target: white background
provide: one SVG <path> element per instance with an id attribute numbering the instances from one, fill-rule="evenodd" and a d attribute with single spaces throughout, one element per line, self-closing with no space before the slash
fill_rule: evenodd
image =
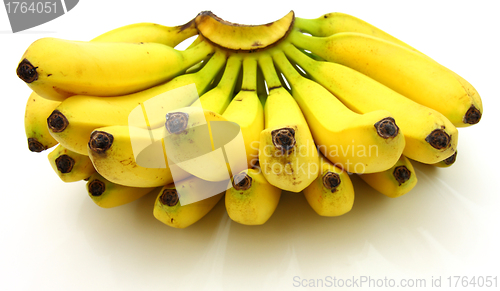
<path id="1" fill-rule="evenodd" d="M 442 278 L 442 287 L 433 290 L 447 290 L 447 276 L 499 276 L 499 218 L 498 155 L 499 97 L 498 18 L 496 1 L 290 1 L 278 6 L 271 1 L 236 1 L 223 3 L 215 1 L 108 1 L 84 0 L 65 16 L 24 32 L 12 34 L 5 10 L 0 9 L 0 74 L 3 135 L 1 145 L 2 160 L 0 216 L 0 290 L 310 290 L 335 289 L 296 287 L 304 279 L 354 279 L 364 276 L 380 279 L 425 279 L 429 288 L 432 279 Z M 152 214 L 153 196 L 113 209 L 100 209 L 87 195 L 84 182 L 63 184 L 53 172 L 44 153 L 33 153 L 28 150 L 23 128 L 24 106 L 31 90 L 14 74 L 17 64 L 25 49 L 36 39 L 47 36 L 78 40 L 88 40 L 108 30 L 131 23 L 147 21 L 171 26 L 186 23 L 202 10 L 210 10 L 228 21 L 250 24 L 266 23 L 280 18 L 293 9 L 300 18 L 315 18 L 327 12 L 344 12 L 365 20 L 401 39 L 455 71 L 474 85 L 483 98 L 484 116 L 478 125 L 460 130 L 458 159 L 453 167 L 444 170 L 415 164 L 419 181 L 411 193 L 396 199 L 389 199 L 366 186 L 360 179 L 354 179 L 356 198 L 353 210 L 340 218 L 326 218 L 316 215 L 301 194 L 283 196 L 275 215 L 263 226 L 251 227 L 236 224 L 228 218 L 222 201 L 202 220 L 186 229 L 173 229 L 155 220 Z"/>

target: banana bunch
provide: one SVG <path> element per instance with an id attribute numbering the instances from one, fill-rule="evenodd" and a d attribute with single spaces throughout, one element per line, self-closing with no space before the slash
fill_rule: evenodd
<path id="1" fill-rule="evenodd" d="M 354 204 L 354 186 L 351 177 L 355 175 L 382 194 L 392 198 L 403 196 L 416 186 L 417 179 L 413 164 L 417 162 L 443 168 L 451 166 L 457 158 L 458 128 L 472 126 L 480 121 L 483 109 L 479 93 L 466 80 L 416 49 L 366 22 L 346 14 L 330 13 L 314 19 L 298 18 L 292 11 L 277 21 L 262 25 L 232 24 L 206 10 L 184 25 L 170 27 L 152 23 L 136 23 L 109 31 L 89 41 L 73 41 L 54 38 L 42 38 L 32 43 L 21 57 L 16 73 L 32 90 L 26 106 L 25 127 L 29 151 L 38 152 L 53 148 L 47 157 L 53 169 L 63 182 L 85 181 L 88 194 L 97 205 L 107 208 L 129 203 L 146 195 L 157 195 L 152 214 L 162 223 L 177 228 L 188 227 L 205 216 L 222 200 L 231 219 L 244 225 L 261 225 L 270 219 L 280 201 L 290 195 L 303 194 L 313 211 L 322 216 L 340 216 L 350 211 Z M 195 39 L 185 50 L 176 49 L 177 45 L 191 38 Z"/>

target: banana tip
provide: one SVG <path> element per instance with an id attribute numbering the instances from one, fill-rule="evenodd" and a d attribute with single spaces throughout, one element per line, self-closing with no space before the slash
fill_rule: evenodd
<path id="1" fill-rule="evenodd" d="M 340 176 L 336 173 L 332 172 L 327 172 L 323 177 L 323 186 L 327 189 L 331 191 L 333 193 L 336 191 L 341 182 Z"/>
<path id="2" fill-rule="evenodd" d="M 62 155 L 58 157 L 57 157 L 55 161 L 56 166 L 59 171 L 64 174 L 71 172 L 75 163 L 75 160 L 69 156 L 67 155 Z"/>
<path id="3" fill-rule="evenodd" d="M 30 151 L 35 152 L 41 152 L 47 149 L 44 145 L 35 138 L 28 138 L 28 147 Z"/>
<path id="4" fill-rule="evenodd" d="M 386 117 L 376 123 L 375 122 L 375 127 L 379 136 L 385 139 L 393 138 L 397 136 L 399 133 L 399 128 L 396 124 L 394 118 L 390 117 Z"/>
<path id="5" fill-rule="evenodd" d="M 38 73 L 36 69 L 39 68 L 34 66 L 26 59 L 23 59 L 19 64 L 16 71 L 17 74 L 20 79 L 27 83 L 31 83 L 37 80 L 38 78 Z"/>
<path id="6" fill-rule="evenodd" d="M 160 202 L 164 205 L 170 206 L 171 207 L 177 205 L 179 201 L 179 197 L 176 189 L 164 189 L 159 199 Z"/>
<path id="7" fill-rule="evenodd" d="M 393 172 L 393 175 L 400 185 L 401 185 L 410 179 L 411 175 L 411 172 L 406 166 L 402 165 L 395 168 Z"/>
<path id="8" fill-rule="evenodd" d="M 94 131 L 91 135 L 88 145 L 89 149 L 96 153 L 104 153 L 112 146 L 114 138 L 112 134 L 102 131 Z"/>

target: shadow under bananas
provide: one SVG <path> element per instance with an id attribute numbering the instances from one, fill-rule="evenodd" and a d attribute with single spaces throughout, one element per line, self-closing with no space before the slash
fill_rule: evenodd
<path id="1" fill-rule="evenodd" d="M 470 206 L 458 192 L 446 186 L 440 177 L 441 170 L 416 163 L 415 167 L 419 181 L 413 190 L 399 198 L 388 198 L 372 189 L 356 176 L 352 176 L 356 196 L 353 210 L 340 217 L 321 217 L 314 212 L 301 193 L 284 192 L 275 213 L 263 226 L 247 226 L 231 221 L 226 212 L 223 198 L 204 218 L 186 229 L 177 229 L 169 227 L 156 220 L 152 214 L 156 193 L 152 193 L 132 203 L 110 209 L 101 209 L 90 200 L 82 204 L 77 227 L 82 229 L 88 242 L 96 253 L 109 259 L 111 268 L 116 268 L 116 279 L 122 281 L 135 276 L 138 269 L 149 276 L 144 281 L 160 276 L 177 279 L 169 282 L 169 288 L 202 289 L 209 280 L 219 281 L 226 290 L 249 287 L 262 289 L 271 286 L 292 286 L 294 276 L 305 278 L 322 278 L 326 276 L 349 277 L 356 275 L 374 275 L 387 276 L 396 271 L 403 275 L 432 273 L 456 263 L 452 258 L 474 256 L 467 253 L 476 242 L 475 238 L 476 221 L 470 216 Z"/>

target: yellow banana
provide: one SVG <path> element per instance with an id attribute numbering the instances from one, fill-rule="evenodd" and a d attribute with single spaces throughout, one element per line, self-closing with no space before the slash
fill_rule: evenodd
<path id="1" fill-rule="evenodd" d="M 29 150 L 33 152 L 41 152 L 58 144 L 58 141 L 51 136 L 47 127 L 47 118 L 51 113 L 61 102 L 46 99 L 41 97 L 33 91 L 29 97 L 26 105 L 24 121 L 25 131 Z"/>
<path id="2" fill-rule="evenodd" d="M 191 105 L 201 107 L 206 110 L 209 110 L 219 114 L 223 113 L 231 101 L 234 94 L 235 87 L 238 79 L 239 72 L 241 71 L 241 67 L 242 61 L 240 57 L 234 56 L 230 56 L 228 60 L 221 79 L 214 88 L 203 94 L 196 102 Z"/>
<path id="3" fill-rule="evenodd" d="M 247 157 L 248 167 L 251 168 L 258 160 L 260 133 L 264 128 L 264 113 L 263 106 L 257 92 L 257 60 L 255 56 L 247 54 L 243 60 L 243 72 L 242 87 L 230 103 L 222 115 L 226 119 L 239 125 L 243 136 Z"/>
<path id="4" fill-rule="evenodd" d="M 183 25 L 170 27 L 154 23 L 144 22 L 127 25 L 108 31 L 93 39 L 90 41 L 103 42 L 147 42 L 158 43 L 173 47 L 174 47 L 183 41 L 197 34 L 197 31 L 194 25 L 194 21 L 191 21 Z"/>
<path id="5" fill-rule="evenodd" d="M 268 221 L 276 209 L 280 199 L 282 191 L 279 187 L 274 186 L 267 181 L 259 168 L 252 168 L 241 172 L 234 175 L 232 180 L 225 194 L 225 203 L 228 216 L 234 221 L 246 225 L 261 225 Z"/>
<path id="6" fill-rule="evenodd" d="M 312 78 L 330 91 L 352 110 L 361 113 L 365 113 L 382 109 L 388 110 L 394 117 L 405 138 L 405 145 L 403 153 L 406 157 L 428 164 L 440 161 L 452 155 L 457 147 L 458 137 L 458 130 L 447 118 L 437 111 L 417 103 L 365 75 L 345 66 L 335 63 L 314 61 L 292 46 L 287 46 L 285 50 L 287 55 L 307 72 Z M 399 159 L 401 153 L 398 154 L 394 161 L 387 169 Z"/>
<path id="7" fill-rule="evenodd" d="M 54 38 L 42 38 L 31 44 L 23 55 L 17 69 L 17 74 L 31 89 L 44 98 L 55 100 L 63 100 L 70 96 L 79 94 L 97 96 L 118 96 L 137 92 L 162 83 L 182 73 L 188 68 L 204 59 L 213 52 L 213 46 L 205 42 L 184 51 L 180 51 L 165 45 L 156 43 L 95 42 L 73 41 Z"/>
<path id="8" fill-rule="evenodd" d="M 383 39 L 361 33 L 349 32 L 338 33 L 328 37 L 313 37 L 304 35 L 297 31 L 293 31 L 290 35 L 290 41 L 300 48 L 309 50 L 328 61 L 344 65 L 360 72 L 389 87 L 399 93 L 423 105 L 433 109 L 441 113 L 457 127 L 463 127 L 478 123 L 481 117 L 483 109 L 481 100 L 476 90 L 461 77 L 424 55 L 402 46 Z"/>
<path id="9" fill-rule="evenodd" d="M 318 214 L 322 216 L 332 217 L 342 215 L 350 211 L 353 207 L 355 195 L 354 188 L 348 173 L 333 164 L 326 158 L 321 158 L 320 172 L 318 176 L 303 192 L 306 199 L 313 210 Z"/>
<path id="10" fill-rule="evenodd" d="M 316 179 L 319 171 L 319 158 L 317 148 L 303 114 L 297 103 L 291 95 L 282 85 L 277 75 L 272 59 L 270 55 L 262 55 L 259 59 L 259 64 L 269 88 L 269 93 L 265 102 L 265 129 L 260 133 L 259 154 L 259 164 L 266 179 L 269 183 L 284 190 L 295 192 L 300 192 Z"/>
<path id="11" fill-rule="evenodd" d="M 368 174 L 362 174 L 358 176 L 377 191 L 389 197 L 394 198 L 401 196 L 407 193 L 412 189 L 413 189 L 417 182 L 416 174 L 412 165 L 409 159 L 402 155 L 396 164 L 388 170 L 380 172 Z"/>
<path id="12" fill-rule="evenodd" d="M 88 156 L 79 154 L 65 149 L 63 146 L 59 145 L 48 154 L 48 158 L 51 165 L 53 169 L 62 181 L 67 182 L 74 182 L 86 179 L 90 177 L 95 171 L 92 163 Z"/>
<path id="13" fill-rule="evenodd" d="M 275 52 L 273 57 L 277 65 L 291 85 L 292 93 L 303 113 L 311 130 L 314 139 L 320 151 L 331 161 L 348 172 L 357 173 L 367 172 L 366 173 L 382 171 L 391 167 L 399 158 L 405 146 L 405 140 L 394 120 L 393 116 L 388 110 L 376 110 L 363 114 L 359 114 L 350 110 L 331 93 L 321 85 L 300 75 L 282 52 Z M 307 70 L 317 69 L 311 65 Z"/>
<path id="14" fill-rule="evenodd" d="M 205 195 L 212 185 L 216 189 L 220 189 L 221 182 L 209 182 L 198 179 L 197 177 L 191 176 L 191 177 L 175 183 L 164 186 L 160 191 L 155 202 L 153 213 L 154 217 L 161 222 L 169 226 L 176 228 L 185 228 L 193 224 L 198 221 L 210 212 L 213 208 L 220 200 L 224 194 L 227 182 L 223 180 L 224 190 L 194 203 L 182 204 L 179 191 L 182 189 L 184 195 L 192 195 L 194 196 Z"/>
<path id="15" fill-rule="evenodd" d="M 138 106 L 145 106 L 149 114 L 149 126 L 153 128 L 163 126 L 164 122 L 165 112 L 189 105 L 207 90 L 212 80 L 227 60 L 224 52 L 217 52 L 210 59 L 204 67 L 198 72 L 179 76 L 164 84 L 156 86 L 140 92 L 111 98 L 105 98 L 96 96 L 78 95 L 69 97 L 57 107 L 47 120 L 50 134 L 65 147 L 80 154 L 87 154 L 87 143 L 91 132 L 97 128 L 115 125 L 128 125 L 131 112 Z M 157 106 L 160 114 L 152 114 L 156 106 L 147 106 L 148 102 L 158 103 L 156 99 L 169 100 L 161 106 Z M 172 92 L 191 92 L 187 90 L 194 84 L 198 95 L 188 94 L 184 95 Z M 138 114 L 142 114 L 140 109 Z"/>
<path id="16" fill-rule="evenodd" d="M 96 205 L 105 208 L 110 208 L 120 206 L 134 201 L 157 189 L 158 188 L 141 188 L 129 187 L 113 183 L 107 180 L 97 172 L 96 172 L 90 176 L 90 177 L 86 184 L 87 191 L 90 197 Z"/>

